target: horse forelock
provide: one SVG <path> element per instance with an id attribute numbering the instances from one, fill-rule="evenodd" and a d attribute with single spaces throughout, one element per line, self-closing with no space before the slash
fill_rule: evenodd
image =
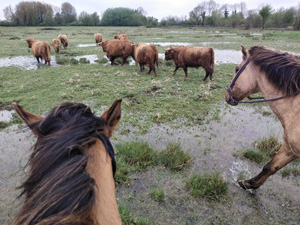
<path id="1" fill-rule="evenodd" d="M 15 224 L 60 224 L 59 219 L 67 222 L 62 224 L 90 224 L 89 214 L 96 198 L 94 193 L 95 183 L 94 179 L 85 171 L 89 156 L 84 155 L 84 150 L 95 142 L 95 138 L 105 129 L 105 120 L 94 115 L 89 108 L 83 104 L 65 103 L 58 106 L 49 112 L 45 119 L 32 125 L 34 129 L 38 131 L 39 138 L 33 148 L 33 152 L 30 158 L 29 163 L 30 169 L 29 176 L 20 188 L 23 188 L 21 195 L 25 195 L 25 203 L 16 220 Z"/>
<path id="2" fill-rule="evenodd" d="M 265 73 L 267 78 L 272 84 L 286 95 L 293 95 L 297 94 L 300 90 L 300 56 L 299 56 L 276 50 L 269 49 L 261 46 L 254 46 L 249 50 L 249 54 L 250 54 L 249 58 L 253 63 L 259 67 L 261 71 Z"/>

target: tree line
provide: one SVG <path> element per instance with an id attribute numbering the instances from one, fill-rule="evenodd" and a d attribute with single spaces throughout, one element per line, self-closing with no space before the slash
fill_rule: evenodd
<path id="1" fill-rule="evenodd" d="M 75 26 L 79 25 L 84 26 L 146 26 L 150 27 L 165 26 L 201 26 L 224 27 L 242 27 L 246 29 L 255 28 L 283 28 L 292 27 L 296 30 L 300 30 L 300 5 L 288 8 L 289 9 L 282 8 L 275 10 L 269 5 L 265 5 L 257 10 L 247 10 L 246 3 L 242 2 L 238 4 L 227 4 L 219 5 L 213 0 L 209 0 L 200 2 L 187 16 L 169 16 L 162 18 L 160 22 L 155 17 L 147 16 L 147 12 L 141 7 L 134 9 L 118 7 L 119 8 L 109 8 L 104 11 L 101 19 L 97 12 L 90 14 L 83 10 L 78 16 L 75 7 L 68 2 L 65 2 L 59 7 L 36 1 L 24 1 L 17 4 L 14 9 L 11 5 L 4 8 L 5 21 L 0 21 L 0 25 L 33 26 Z"/>

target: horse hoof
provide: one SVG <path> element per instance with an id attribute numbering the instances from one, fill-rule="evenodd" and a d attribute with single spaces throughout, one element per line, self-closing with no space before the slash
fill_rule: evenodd
<path id="1" fill-rule="evenodd" d="M 245 182 L 245 180 L 241 180 L 239 181 L 238 182 L 239 186 L 244 189 L 246 189 L 244 190 L 248 189 L 246 186 L 244 182 Z"/>

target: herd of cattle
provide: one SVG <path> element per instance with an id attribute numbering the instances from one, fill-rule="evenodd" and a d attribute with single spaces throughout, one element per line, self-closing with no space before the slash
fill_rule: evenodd
<path id="1" fill-rule="evenodd" d="M 101 46 L 106 55 L 111 62 L 111 65 L 115 64 L 114 60 L 119 57 L 122 57 L 122 67 L 130 55 L 140 67 L 140 71 L 143 72 L 145 64 L 149 69 L 149 75 L 153 70 L 154 76 L 157 76 L 156 67 L 158 68 L 158 51 L 155 45 L 141 43 L 135 44 L 127 38 L 127 34 L 119 34 L 114 36 L 114 39 L 110 40 L 102 41 L 102 34 L 100 33 L 94 34 L 96 45 Z M 213 81 L 214 63 L 214 51 L 212 47 L 203 47 L 183 46 L 173 47 L 171 46 L 165 50 L 165 60 L 173 60 L 175 64 L 175 69 L 173 73 L 174 76 L 178 68 L 183 68 L 186 77 L 188 76 L 187 69 L 189 67 L 203 67 L 206 72 L 205 81 L 209 77 L 211 81 Z M 50 53 L 51 49 L 49 43 L 30 38 L 32 39 L 26 39 L 28 47 L 32 49 L 32 53 L 36 58 L 38 62 L 43 59 L 46 64 L 50 65 L 51 58 Z M 52 40 L 52 45 L 57 55 L 62 45 L 65 50 L 68 46 L 68 35 L 61 34 L 56 38 Z"/>

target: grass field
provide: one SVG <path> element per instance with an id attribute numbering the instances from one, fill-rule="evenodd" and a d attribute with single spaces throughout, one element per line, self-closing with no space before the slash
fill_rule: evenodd
<path id="1" fill-rule="evenodd" d="M 275 118 L 266 105 L 229 107 L 224 100 L 225 88 L 229 85 L 234 73 L 235 64 L 219 63 L 215 65 L 214 82 L 203 80 L 205 72 L 202 68 L 197 69 L 189 68 L 189 77 L 185 80 L 182 68 L 173 76 L 174 64 L 160 58 L 157 78 L 139 71 L 139 67 L 126 64 L 122 67 L 106 65 L 102 48 L 94 46 L 94 33 L 101 32 L 105 40 L 110 39 L 117 33 L 127 33 L 130 40 L 136 43 L 156 43 L 160 54 L 168 47 L 163 43 L 189 43 L 201 46 L 211 46 L 219 50 L 240 50 L 241 45 L 249 48 L 254 45 L 260 45 L 296 53 L 300 52 L 299 32 L 276 30 L 253 30 L 206 28 L 155 28 L 133 27 L 52 27 L 48 30 L 44 27 L 0 27 L 0 66 L 2 58 L 22 56 L 33 57 L 24 39 L 33 38 L 49 42 L 59 34 L 64 33 L 69 35 L 69 46 L 66 50 L 62 49 L 59 56 L 51 52 L 52 57 L 64 62 L 58 65 L 29 70 L 16 67 L 0 67 L 0 110 L 12 110 L 11 102 L 17 102 L 28 111 L 43 115 L 58 104 L 68 101 L 86 103 L 99 115 L 118 98 L 122 98 L 122 119 L 112 140 L 116 148 L 119 169 L 117 191 L 118 202 L 124 224 L 300 224 L 299 177 L 285 174 L 284 179 L 279 173 L 270 178 L 258 191 L 250 192 L 240 189 L 236 184 L 235 176 L 249 178 L 259 173 L 264 164 L 252 162 L 239 153 L 253 148 L 253 142 L 268 138 L 271 136 L 280 137 L 281 130 L 279 121 Z M 0 132 L 1 149 L 0 164 L 0 171 L 0 224 L 9 225 L 20 203 L 16 198 L 18 192 L 14 189 L 24 177 L 22 170 L 27 156 L 26 152 L 34 141 L 33 137 L 18 132 L 15 126 L 6 128 Z M 225 193 L 219 193 L 215 185 L 213 191 L 208 188 L 202 197 L 190 193 L 191 180 L 201 180 L 201 184 L 209 183 L 208 178 L 222 184 L 221 188 Z M 126 151 L 126 144 L 131 148 L 150 149 L 152 157 L 145 167 L 145 158 L 132 158 L 132 153 Z M 78 56 L 97 55 L 99 61 L 94 64 L 84 63 L 72 64 L 70 60 Z M 174 157 L 173 163 L 178 161 L 178 166 L 158 159 L 163 157 L 170 158 L 173 151 L 187 160 L 183 162 Z M 17 118 L 4 126 L 20 122 Z M 297 170 L 297 164 L 290 167 Z M 88 45 L 88 47 L 78 47 L 78 45 Z"/>

